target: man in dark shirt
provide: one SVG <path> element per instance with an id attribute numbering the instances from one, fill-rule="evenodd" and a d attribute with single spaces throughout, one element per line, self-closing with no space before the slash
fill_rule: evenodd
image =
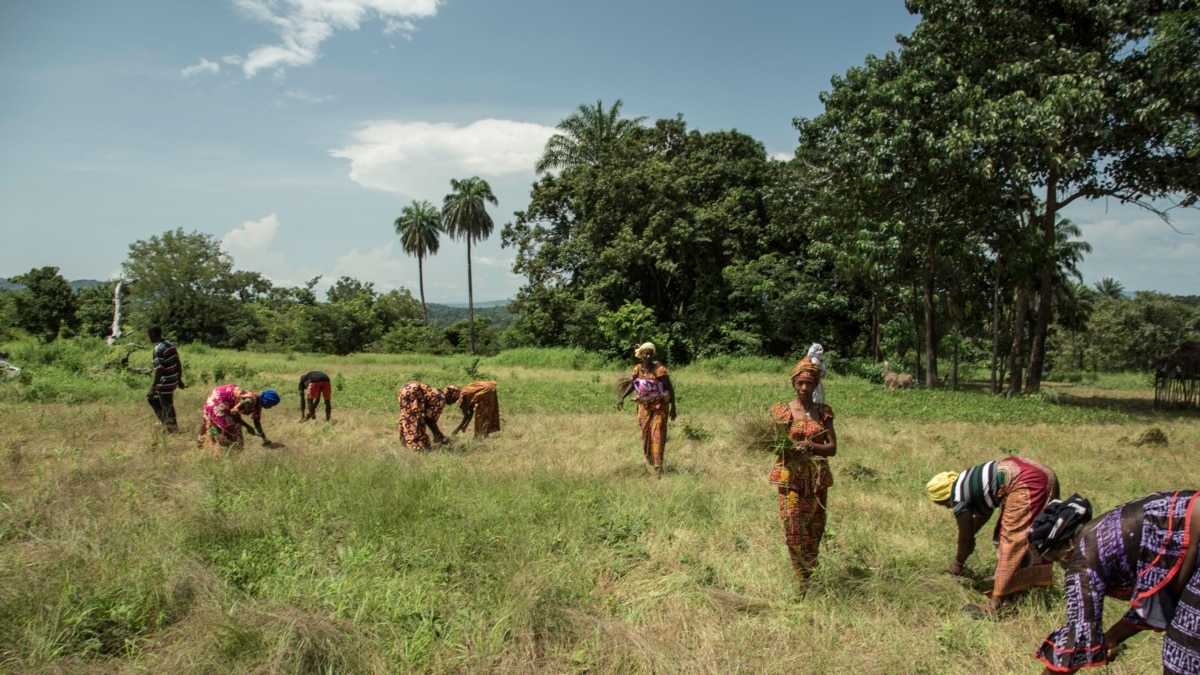
<path id="1" fill-rule="evenodd" d="M 319 397 L 324 396 L 325 420 L 330 421 L 331 411 L 331 386 L 329 376 L 319 371 L 311 371 L 301 376 L 299 384 L 300 394 L 300 407 L 301 417 L 299 421 L 304 421 L 315 418 L 315 413 Z M 306 415 L 305 406 L 306 399 L 308 407 Z"/>
<path id="2" fill-rule="evenodd" d="M 178 431 L 177 419 L 173 401 L 174 392 L 176 388 L 182 389 L 186 386 L 182 379 L 182 366 L 175 346 L 163 338 L 161 326 L 153 325 L 148 328 L 148 337 L 154 344 L 152 355 L 153 361 L 153 380 L 146 399 L 167 432 L 172 433 Z"/>

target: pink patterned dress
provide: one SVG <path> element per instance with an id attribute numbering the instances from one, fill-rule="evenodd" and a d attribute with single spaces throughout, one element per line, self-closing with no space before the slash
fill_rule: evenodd
<path id="1" fill-rule="evenodd" d="M 243 428 L 238 419 L 247 414 L 255 421 L 260 421 L 262 408 L 259 402 L 257 393 L 243 389 L 234 384 L 227 384 L 213 388 L 205 402 L 200 437 L 196 440 L 199 446 L 207 445 L 216 450 L 238 445 L 242 442 Z"/>

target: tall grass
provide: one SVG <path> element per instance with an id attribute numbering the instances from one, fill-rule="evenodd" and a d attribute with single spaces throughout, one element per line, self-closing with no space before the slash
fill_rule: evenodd
<path id="1" fill-rule="evenodd" d="M 388 360 L 241 354 L 216 351 L 183 355 L 190 370 L 244 362 L 255 385 L 277 383 L 292 410 L 267 410 L 263 424 L 285 450 L 258 447 L 216 458 L 197 453 L 189 435 L 162 436 L 141 399 L 146 381 L 83 403 L 28 402 L 19 383 L 0 387 L 0 621 L 0 671 L 167 672 L 1033 672 L 1032 648 L 1064 617 L 1058 590 L 1034 593 L 1004 622 L 976 622 L 957 611 L 983 598 L 976 589 L 996 559 L 983 533 L 966 580 L 948 576 L 956 532 L 949 513 L 924 499 L 923 484 L 933 473 L 1019 452 L 1055 467 L 1066 491 L 1084 493 L 1099 510 L 1164 487 L 1196 487 L 1192 460 L 1200 434 L 1193 417 L 1142 412 L 1143 391 L 1070 402 L 926 391 L 888 392 L 855 377 L 829 379 L 840 443 L 821 567 L 806 594 L 795 589 L 782 541 L 774 493 L 765 479 L 772 459 L 737 434 L 743 416 L 789 396 L 785 373 L 684 368 L 673 371 L 681 401 L 666 453 L 667 476 L 655 481 L 643 464 L 633 412 L 616 413 L 610 385 L 623 365 L 577 370 L 551 357 L 479 362 L 478 373 L 499 380 L 505 431 L 483 442 L 461 437 L 447 449 L 420 456 L 401 448 L 394 434 L 394 386 L 417 375 L 439 386 L 466 378 L 461 356 Z M 310 368 L 323 368 L 338 380 L 333 423 L 295 421 L 294 379 Z M 1110 673 L 1157 671 L 1160 636 L 1139 636 Z M 197 385 L 178 393 L 177 406 L 188 430 L 208 389 Z M 1167 448 L 1135 448 L 1127 441 L 1153 424 L 1171 440 Z M 1123 609 L 1113 601 L 1106 612 L 1113 621 Z"/>

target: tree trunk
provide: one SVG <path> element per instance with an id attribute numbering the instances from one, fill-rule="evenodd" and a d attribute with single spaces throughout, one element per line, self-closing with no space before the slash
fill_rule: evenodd
<path id="1" fill-rule="evenodd" d="M 469 304 L 469 336 L 470 352 L 473 356 L 476 352 L 475 331 L 473 303 L 473 289 L 472 274 L 471 251 L 471 239 L 468 235 L 467 240 L 468 268 L 468 282 Z"/>
<path id="2" fill-rule="evenodd" d="M 937 334 L 935 328 L 934 286 L 935 268 L 936 263 L 934 245 L 931 243 L 924 269 L 923 282 L 924 342 L 926 358 L 926 378 L 925 383 L 927 388 L 934 388 L 938 386 L 937 361 Z"/>
<path id="3" fill-rule="evenodd" d="M 875 292 L 874 285 L 872 285 L 871 298 L 871 342 L 873 358 L 875 363 L 879 363 L 883 360 L 881 349 L 881 336 L 878 293 Z"/>
<path id="4" fill-rule="evenodd" d="M 1022 375 L 1024 366 L 1025 344 L 1025 326 L 1028 319 L 1029 297 L 1032 292 L 1033 280 L 1032 275 L 1026 274 L 1019 288 L 1014 311 L 1013 332 L 1013 339 L 1010 354 L 1010 367 L 1008 388 L 1005 393 L 1006 397 L 1011 397 L 1021 393 Z"/>
<path id="5" fill-rule="evenodd" d="M 914 314 L 911 318 L 914 325 L 914 364 L 913 379 L 914 383 L 918 383 L 922 381 L 921 375 L 922 367 L 922 356 L 923 348 L 922 331 L 923 321 L 915 307 L 910 305 L 909 308 L 914 310 Z M 911 289 L 912 293 L 911 300 L 915 300 L 917 296 L 917 290 L 915 282 Z"/>
<path id="6" fill-rule="evenodd" d="M 992 335 L 991 373 L 990 390 L 992 394 L 999 394 L 1001 377 L 999 373 L 999 348 L 1000 343 L 1001 293 L 999 278 L 999 259 L 996 263 L 996 272 L 994 281 Z"/>
<path id="7" fill-rule="evenodd" d="M 1026 382 L 1026 392 L 1031 393 L 1039 391 L 1045 363 L 1045 343 L 1052 314 L 1052 297 L 1054 274 L 1057 263 L 1055 256 L 1057 197 L 1057 169 L 1052 165 L 1049 173 L 1046 190 L 1046 200 L 1043 227 L 1043 254 L 1045 258 L 1041 270 L 1038 309 L 1030 353 L 1029 366 Z"/>
<path id="8" fill-rule="evenodd" d="M 428 320 L 426 303 L 423 280 L 423 256 L 418 253 L 419 282 L 420 294 L 423 313 L 423 320 L 426 325 L 428 325 Z"/>

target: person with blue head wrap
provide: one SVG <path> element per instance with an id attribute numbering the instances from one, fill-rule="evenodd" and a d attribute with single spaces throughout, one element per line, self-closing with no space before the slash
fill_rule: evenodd
<path id="1" fill-rule="evenodd" d="M 214 452 L 220 452 L 223 448 L 241 447 L 243 431 L 261 437 L 264 447 L 282 447 L 267 439 L 261 424 L 261 410 L 275 406 L 280 402 L 280 396 L 275 390 L 269 389 L 259 394 L 231 383 L 214 388 L 207 397 L 204 408 L 204 421 L 198 443 L 202 447 L 207 444 Z M 253 427 L 244 420 L 244 416 L 250 416 Z"/>

